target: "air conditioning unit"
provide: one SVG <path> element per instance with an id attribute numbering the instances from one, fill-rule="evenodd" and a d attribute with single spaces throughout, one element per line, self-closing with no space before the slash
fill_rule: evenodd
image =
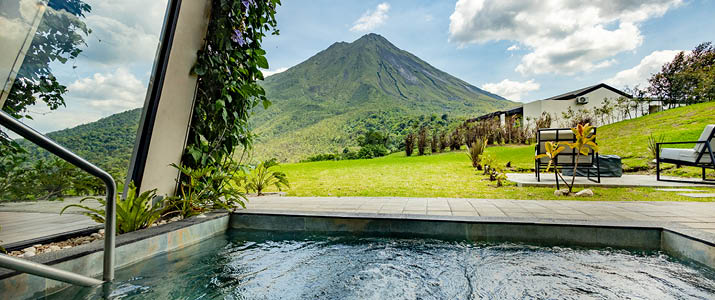
<path id="1" fill-rule="evenodd" d="M 588 102 L 588 98 L 583 96 L 579 97 L 577 97 L 576 100 L 576 104 L 587 104 Z"/>

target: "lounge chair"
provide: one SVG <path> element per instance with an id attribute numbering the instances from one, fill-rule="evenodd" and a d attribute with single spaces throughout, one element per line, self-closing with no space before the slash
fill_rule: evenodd
<path id="1" fill-rule="evenodd" d="M 557 155 L 555 161 L 552 165 L 556 179 L 557 190 L 559 187 L 559 180 L 556 169 L 573 168 L 578 159 L 579 170 L 586 169 L 587 179 L 600 184 L 600 173 L 598 153 L 589 148 L 589 155 L 584 155 L 576 153 L 575 149 L 568 148 Z M 545 143 L 550 142 L 557 144 L 560 142 L 575 142 L 575 136 L 570 128 L 544 128 L 537 131 L 535 151 L 537 155 L 545 153 Z M 540 171 L 547 168 L 550 159 L 547 157 L 543 157 L 535 161 L 535 174 L 539 183 L 541 178 Z M 596 134 L 597 128 L 594 128 L 592 134 Z M 589 176 L 595 175 L 595 179 Z"/>
<path id="2" fill-rule="evenodd" d="M 706 179 L 706 169 L 715 169 L 715 155 L 713 151 L 715 148 L 715 124 L 711 124 L 706 126 L 700 137 L 697 141 L 675 142 L 670 142 L 656 143 L 656 180 L 661 181 L 715 184 L 715 179 Z M 679 165 L 698 167 L 702 168 L 702 181 L 694 181 L 670 179 L 664 179 L 660 177 L 660 164 L 667 163 Z M 679 144 L 695 144 L 694 148 L 662 148 L 662 145 L 677 145 Z"/>

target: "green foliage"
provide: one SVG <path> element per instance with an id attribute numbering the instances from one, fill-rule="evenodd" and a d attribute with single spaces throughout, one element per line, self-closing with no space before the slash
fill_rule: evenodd
<path id="1" fill-rule="evenodd" d="M 260 43 L 267 34 L 277 34 L 275 14 L 280 0 L 252 1 L 228 0 L 213 0 L 204 47 L 199 51 L 197 61 L 191 71 L 198 76 L 198 87 L 188 140 L 181 166 L 173 165 L 183 173 L 180 184 L 181 196 L 170 201 L 178 214 L 187 217 L 215 207 L 231 210 L 244 205 L 245 195 L 232 185 L 233 176 L 240 167 L 241 162 L 234 162 L 233 158 L 237 148 L 242 148 L 245 153 L 252 148 L 253 138 L 248 121 L 253 108 L 261 104 L 265 110 L 271 103 L 257 81 L 264 79 L 260 69 L 270 68 Z"/>
<path id="2" fill-rule="evenodd" d="M 54 158 L 47 160 L 38 160 L 31 164 L 27 162 L 25 156 L 20 154 L 2 156 L 0 163 L 0 199 L 8 201 L 61 200 L 64 196 L 75 195 L 96 195 L 104 192 L 105 186 L 100 180 L 86 173 L 80 169 L 58 158 Z"/>
<path id="3" fill-rule="evenodd" d="M 481 157 L 486 147 L 486 141 L 479 138 L 472 143 L 471 147 L 467 146 L 467 155 L 472 163 L 472 167 L 476 168 L 481 170 L 482 166 L 480 163 L 481 161 Z"/>
<path id="4" fill-rule="evenodd" d="M 388 154 L 388 150 L 386 149 L 384 145 L 366 145 L 362 147 L 361 147 L 356 156 L 357 159 L 369 159 L 384 156 Z"/>
<path id="5" fill-rule="evenodd" d="M 258 196 L 262 195 L 266 188 L 270 186 L 274 186 L 279 190 L 290 187 L 289 182 L 285 173 L 280 171 L 273 170 L 273 168 L 279 166 L 279 163 L 275 159 L 271 159 L 262 162 L 253 168 L 243 176 L 235 183 L 238 185 L 245 181 L 246 190 L 256 192 Z"/>
<path id="6" fill-rule="evenodd" d="M 688 55 L 681 51 L 671 62 L 665 64 L 659 73 L 653 74 L 649 80 L 649 85 L 646 90 L 650 97 L 662 101 L 671 107 L 678 105 L 706 102 L 715 100 L 715 48 L 710 41 L 696 46 Z"/>
<path id="7" fill-rule="evenodd" d="M 405 150 L 406 156 L 411 156 L 414 150 L 415 142 L 415 135 L 412 133 L 408 133 L 405 137 Z"/>
<path id="8" fill-rule="evenodd" d="M 656 159 L 658 153 L 657 152 L 657 143 L 663 143 L 665 139 L 666 138 L 662 135 L 657 136 L 659 137 L 655 137 L 652 133 L 648 136 L 647 145 L 649 153 L 653 159 Z"/>
<path id="9" fill-rule="evenodd" d="M 234 164 L 228 173 L 214 166 L 209 166 L 198 168 L 193 168 L 182 165 L 171 164 L 171 166 L 178 169 L 182 173 L 184 180 L 179 181 L 180 187 L 180 196 L 169 197 L 167 205 L 168 214 L 174 214 L 186 218 L 200 214 L 215 208 L 220 208 L 231 211 L 239 207 L 245 207 L 245 194 L 240 191 L 238 187 L 232 185 L 231 182 L 234 181 L 234 175 L 240 167 Z"/>
<path id="10" fill-rule="evenodd" d="M 281 161 L 297 161 L 302 158 L 321 153 L 339 151 L 346 147 L 356 147 L 358 137 L 368 130 L 390 133 L 391 143 L 385 147 L 392 152 L 402 148 L 406 134 L 422 126 L 434 129 L 448 127 L 459 119 L 509 107 L 515 103 L 484 91 L 433 67 L 428 63 L 409 53 L 396 47 L 379 35 L 369 34 L 351 43 L 336 43 L 312 57 L 286 71 L 267 77 L 262 84 L 273 104 L 269 109 L 255 108 L 256 114 L 252 121 L 260 138 L 256 140 L 255 154 L 258 159 L 277 158 Z M 445 117 L 431 117 L 437 112 Z"/>
<path id="11" fill-rule="evenodd" d="M 110 172 L 118 184 L 123 184 L 127 174 L 141 113 L 141 108 L 115 114 L 97 121 L 70 128 L 48 133 L 47 136 L 81 157 L 86 159 L 101 168 Z M 27 151 L 27 160 L 32 163 L 41 160 L 50 160 L 56 156 L 23 139 L 18 140 L 18 144 Z"/>
<path id="12" fill-rule="evenodd" d="M 198 89 L 194 108 L 188 142 L 182 162 L 187 167 L 199 169 L 210 165 L 225 170 L 237 147 L 241 146 L 246 149 L 251 147 L 253 138 L 248 123 L 251 109 L 260 104 L 266 109 L 270 104 L 262 87 L 255 82 L 264 78 L 260 70 L 269 68 L 261 43 L 263 38 L 269 33 L 277 34 L 275 14 L 276 6 L 280 4 L 280 0 L 257 1 L 216 0 L 211 1 L 212 11 L 204 46 L 199 52 L 196 64 L 192 67 L 192 73 L 198 75 Z"/>
<path id="13" fill-rule="evenodd" d="M 418 155 L 425 155 L 425 152 L 427 144 L 427 131 L 424 127 L 419 130 L 417 137 L 417 143 Z"/>
<path id="14" fill-rule="evenodd" d="M 157 200 L 156 193 L 156 189 L 150 190 L 137 195 L 137 190 L 133 183 L 130 184 L 126 197 L 123 201 L 120 195 L 117 195 L 116 205 L 117 233 L 121 234 L 147 228 L 160 219 L 165 208 L 162 200 Z M 80 203 L 88 199 L 93 199 L 99 202 L 103 206 L 94 208 L 79 204 L 71 204 L 66 206 L 61 210 L 60 214 L 64 213 L 65 210 L 71 207 L 76 207 L 85 210 L 81 213 L 87 216 L 98 223 L 104 223 L 106 215 L 104 207 L 106 206 L 106 199 L 99 197 L 87 197 L 80 200 Z"/>

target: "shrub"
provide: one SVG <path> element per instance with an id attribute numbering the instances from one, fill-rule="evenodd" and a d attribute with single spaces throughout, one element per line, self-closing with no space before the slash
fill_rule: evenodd
<path id="1" fill-rule="evenodd" d="M 430 147 L 431 145 L 431 152 L 433 153 L 437 153 L 440 142 L 439 141 L 439 136 L 437 131 L 435 130 L 433 133 L 431 142 Z"/>
<path id="2" fill-rule="evenodd" d="M 231 211 L 239 206 L 245 207 L 246 196 L 239 189 L 244 181 L 240 171 L 243 167 L 236 165 L 231 165 L 219 168 L 213 166 L 209 166 L 196 169 L 182 165 L 171 164 L 181 172 L 184 179 L 180 181 L 180 195 L 168 198 L 168 214 L 177 214 L 183 218 L 187 218 L 204 212 L 214 208 L 221 208 Z"/>
<path id="3" fill-rule="evenodd" d="M 364 146 L 358 151 L 357 156 L 358 159 L 370 159 L 372 158 L 384 156 L 388 154 L 388 151 L 385 146 L 381 145 L 368 145 Z"/>
<path id="4" fill-rule="evenodd" d="M 481 156 L 484 152 L 486 145 L 486 141 L 478 138 L 472 143 L 471 147 L 467 145 L 467 155 L 470 159 L 472 163 L 472 167 L 476 168 L 480 170 L 482 169 L 480 162 Z"/>
<path id="5" fill-rule="evenodd" d="M 411 156 L 414 150 L 415 142 L 415 135 L 411 132 L 407 134 L 405 138 L 405 148 L 406 156 Z"/>
<path id="6" fill-rule="evenodd" d="M 427 144 L 427 133 L 426 128 L 423 127 L 419 132 L 418 135 L 417 142 L 418 154 L 420 155 L 424 155 Z"/>
<path id="7" fill-rule="evenodd" d="M 651 134 L 648 138 L 647 145 L 649 152 L 654 160 L 657 156 L 657 149 L 656 144 L 664 142 L 664 136 L 662 135 L 656 137 Z"/>
<path id="8" fill-rule="evenodd" d="M 450 138 L 450 150 L 458 150 L 461 148 L 462 142 L 462 135 L 461 135 L 459 127 L 456 127 L 452 132 Z"/>
<path id="9" fill-rule="evenodd" d="M 117 233 L 120 234 L 135 231 L 140 229 L 147 228 L 160 219 L 164 210 L 163 201 L 156 199 L 156 189 L 150 190 L 142 193 L 137 196 L 137 189 L 132 182 L 129 187 L 126 197 L 123 201 L 120 195 L 117 195 L 116 206 L 116 211 Z M 106 199 L 99 197 L 87 197 L 80 200 L 80 203 L 88 199 L 93 199 L 99 202 L 102 206 L 97 208 L 93 208 L 80 204 L 71 204 L 66 206 L 61 210 L 60 214 L 70 207 L 77 207 L 86 210 L 82 213 L 98 223 L 104 223 L 106 215 L 105 211 Z"/>
<path id="10" fill-rule="evenodd" d="M 327 153 L 323 154 L 319 154 L 311 156 L 305 159 L 301 160 L 301 162 L 311 162 L 322 161 L 339 160 L 341 159 L 341 155 L 334 153 Z"/>
<path id="11" fill-rule="evenodd" d="M 272 185 L 276 187 L 280 191 L 285 187 L 290 187 L 286 174 L 284 172 L 271 170 L 279 164 L 274 157 L 273 159 L 267 160 L 260 163 L 246 174 L 245 180 L 246 184 L 245 186 L 247 191 L 254 191 L 260 196 L 266 188 Z"/>
<path id="12" fill-rule="evenodd" d="M 440 133 L 440 152 L 444 152 L 444 151 L 448 146 L 449 148 L 449 141 L 447 136 L 447 132 L 444 131 Z"/>

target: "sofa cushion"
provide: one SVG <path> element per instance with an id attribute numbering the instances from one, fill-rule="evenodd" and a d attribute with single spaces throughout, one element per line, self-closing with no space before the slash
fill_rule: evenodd
<path id="1" fill-rule="evenodd" d="M 705 141 L 710 137 L 712 133 L 715 128 L 715 124 L 710 124 L 712 125 L 707 125 L 701 135 L 698 141 Z M 706 145 L 703 143 L 699 143 L 694 146 L 694 151 L 699 152 L 707 149 Z M 711 148 L 711 149 L 715 148 L 715 137 L 714 137 L 709 140 L 709 141 Z"/>
<path id="2" fill-rule="evenodd" d="M 660 158 L 665 159 L 681 161 L 695 163 L 700 152 L 697 152 L 693 149 L 671 148 L 661 148 Z M 707 152 L 705 153 L 699 162 L 702 163 L 707 163 L 711 162 L 711 159 Z"/>

